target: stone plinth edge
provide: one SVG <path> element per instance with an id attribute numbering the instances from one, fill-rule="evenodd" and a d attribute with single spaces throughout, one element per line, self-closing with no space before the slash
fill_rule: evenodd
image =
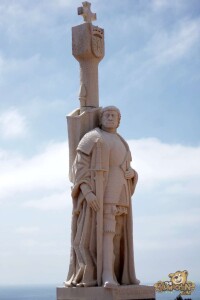
<path id="1" fill-rule="evenodd" d="M 155 291 L 154 287 L 150 286 L 138 285 L 131 285 L 127 286 L 120 286 L 116 288 L 112 289 L 107 289 L 103 287 L 75 287 L 71 288 L 63 287 L 58 287 L 57 290 L 57 300 L 113 300 L 132 300 L 130 299 L 138 300 L 142 300 L 140 299 L 147 300 L 155 300 Z"/>

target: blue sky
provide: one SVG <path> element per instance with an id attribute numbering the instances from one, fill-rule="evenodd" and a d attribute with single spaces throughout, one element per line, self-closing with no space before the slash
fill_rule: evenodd
<path id="1" fill-rule="evenodd" d="M 199 234 L 200 220 L 200 123 L 199 119 L 200 111 L 200 2 L 196 0 L 169 1 L 165 0 L 101 0 L 94 0 L 91 9 L 98 14 L 95 24 L 105 29 L 105 40 L 106 54 L 99 67 L 100 106 L 117 105 L 123 114 L 119 131 L 128 141 L 133 155 L 133 165 L 139 173 L 139 184 L 133 200 L 134 212 L 134 241 L 136 269 L 137 275 L 141 282 L 155 282 L 159 280 L 168 280 L 168 274 L 180 270 L 189 270 L 189 280 L 200 282 L 200 266 L 199 262 L 200 244 Z M 71 212 L 70 184 L 67 177 L 68 171 L 68 159 L 67 130 L 65 116 L 79 106 L 78 98 L 79 80 L 79 67 L 71 52 L 71 27 L 82 23 L 82 19 L 77 14 L 77 8 L 82 2 L 69 0 L 0 0 L 0 196 L 0 284 L 62 283 L 66 276 L 69 259 Z"/>

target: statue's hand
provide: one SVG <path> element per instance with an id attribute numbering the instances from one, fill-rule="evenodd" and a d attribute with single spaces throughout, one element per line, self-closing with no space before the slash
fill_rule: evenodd
<path id="1" fill-rule="evenodd" d="M 125 172 L 125 177 L 126 179 L 130 179 L 134 177 L 135 173 L 135 172 L 131 167 L 126 171 Z"/>
<path id="2" fill-rule="evenodd" d="M 93 192 L 91 192 L 86 195 L 86 200 L 88 204 L 94 211 L 98 211 L 99 209 L 99 202 L 97 198 Z"/>

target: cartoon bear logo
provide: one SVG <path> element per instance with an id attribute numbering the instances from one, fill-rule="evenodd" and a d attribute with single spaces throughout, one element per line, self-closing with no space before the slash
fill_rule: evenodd
<path id="1" fill-rule="evenodd" d="M 186 281 L 187 283 L 188 271 L 184 270 L 185 271 L 176 271 L 175 273 L 171 273 L 168 275 L 171 281 L 174 285 L 181 285 L 179 284 L 185 285 Z"/>
<path id="2" fill-rule="evenodd" d="M 182 295 L 190 295 L 195 288 L 195 283 L 187 280 L 188 275 L 188 271 L 184 270 L 185 271 L 176 271 L 175 273 L 171 273 L 168 275 L 170 279 L 170 281 L 158 281 L 158 282 L 154 284 L 155 289 L 157 292 L 161 292 L 170 291 L 170 292 L 174 290 L 182 292 L 179 294 Z"/>

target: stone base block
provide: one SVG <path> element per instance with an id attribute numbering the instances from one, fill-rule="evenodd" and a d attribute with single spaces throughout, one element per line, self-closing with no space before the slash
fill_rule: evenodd
<path id="1" fill-rule="evenodd" d="M 128 286 L 118 286 L 120 287 L 110 289 L 102 287 L 58 287 L 57 290 L 57 300 L 132 300 L 130 299 L 138 300 L 142 299 L 155 300 L 155 291 L 154 287 L 150 286 L 138 285 L 130 285 Z"/>

